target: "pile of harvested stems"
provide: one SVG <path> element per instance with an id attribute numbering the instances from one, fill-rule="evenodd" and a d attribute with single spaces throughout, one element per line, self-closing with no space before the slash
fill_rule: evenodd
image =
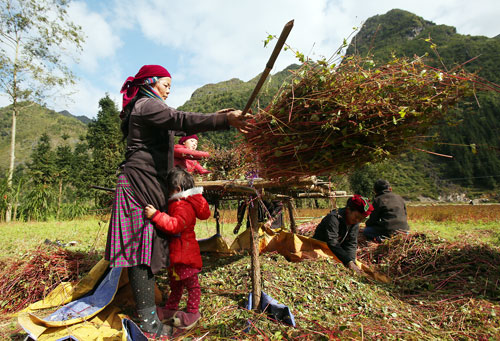
<path id="1" fill-rule="evenodd" d="M 398 58 L 377 67 L 369 58 L 353 56 L 344 59 L 337 67 L 326 62 L 306 63 L 294 73 L 290 82 L 284 85 L 267 108 L 259 111 L 255 118 L 255 129 L 246 135 L 246 147 L 258 162 L 261 176 L 268 178 L 304 176 L 347 172 L 351 168 L 401 153 L 413 145 L 423 142 L 422 134 L 462 98 L 473 94 L 475 89 L 486 89 L 500 91 L 496 85 L 479 81 L 475 75 L 468 73 L 461 67 L 452 72 L 445 72 L 425 65 L 421 58 L 414 59 Z"/>
<path id="2" fill-rule="evenodd" d="M 358 255 L 364 262 L 371 263 L 391 278 L 396 289 L 394 293 L 400 299 L 418 307 L 428 321 L 437 327 L 455 331 L 474 338 L 481 337 L 470 330 L 471 325 L 476 324 L 484 327 L 498 325 L 500 293 L 500 251 L 485 244 L 471 244 L 465 241 L 451 243 L 437 238 L 431 238 L 423 234 L 397 235 L 381 244 L 373 244 L 361 249 Z"/>
<path id="3" fill-rule="evenodd" d="M 246 174 L 250 169 L 246 161 L 246 157 L 243 153 L 243 148 L 221 148 L 209 141 L 204 146 L 204 151 L 210 152 L 210 156 L 205 163 L 207 168 L 211 173 L 207 175 L 210 180 L 237 179 Z"/>
<path id="4" fill-rule="evenodd" d="M 0 312 L 4 314 L 17 312 L 24 308 L 30 304 L 42 299 L 63 281 L 75 281 L 87 273 L 96 263 L 96 259 L 86 254 L 69 251 L 63 248 L 51 246 L 42 245 L 28 253 L 21 259 L 3 263 L 0 272 Z"/>

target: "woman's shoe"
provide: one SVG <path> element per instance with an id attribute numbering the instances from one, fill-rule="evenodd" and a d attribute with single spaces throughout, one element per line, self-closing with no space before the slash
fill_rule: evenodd
<path id="1" fill-rule="evenodd" d="M 158 325 L 158 329 L 154 332 L 144 332 L 143 330 L 143 334 L 149 339 L 158 340 L 169 340 L 172 336 L 173 332 L 173 328 L 171 326 L 160 323 L 162 324 Z"/>

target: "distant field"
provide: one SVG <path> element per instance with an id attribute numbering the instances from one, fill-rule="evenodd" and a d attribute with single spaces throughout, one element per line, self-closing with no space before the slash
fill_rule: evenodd
<path id="1" fill-rule="evenodd" d="M 16 222 L 8 224 L 0 224 L 0 258 L 7 257 L 20 257 L 27 251 L 46 241 L 63 243 L 76 242 L 76 244 L 69 249 L 87 252 L 93 250 L 100 253 L 104 250 L 108 226 L 108 217 L 91 217 L 70 221 L 29 222 Z M 438 205 L 436 206 L 409 206 L 408 210 L 411 228 L 416 231 L 435 233 L 440 236 L 453 240 L 467 237 L 500 246 L 500 205 Z M 236 210 L 220 210 L 220 223 L 221 233 L 230 244 L 234 238 L 233 230 L 236 223 Z M 297 209 L 294 215 L 298 224 L 313 220 L 320 220 L 330 209 Z M 198 221 L 196 230 L 198 238 L 207 238 L 216 232 L 214 217 L 204 221 Z M 289 226 L 288 212 L 285 216 L 285 225 Z"/>
<path id="2" fill-rule="evenodd" d="M 396 237 L 389 253 L 386 244 L 381 244 L 380 249 L 360 249 L 360 257 L 364 260 L 386 250 L 386 263 L 380 264 L 380 269 L 395 280 L 389 285 L 354 276 L 341 266 L 336 266 L 330 259 L 292 263 L 272 252 L 261 255 L 262 266 L 261 271 L 267 292 L 292 309 L 298 323 L 298 328 L 287 328 L 252 312 L 242 309 L 251 285 L 249 277 L 250 255 L 238 255 L 228 258 L 204 257 L 204 269 L 199 278 L 203 286 L 202 310 L 205 318 L 195 331 L 195 336 L 208 339 L 259 339 L 279 340 L 284 339 L 405 339 L 418 340 L 455 339 L 499 339 L 500 315 L 498 277 L 499 254 L 500 238 L 500 205 L 443 206 L 409 207 L 411 229 L 426 235 L 414 234 L 408 242 Z M 69 250 L 91 254 L 90 260 L 97 258 L 103 252 L 106 241 L 108 218 L 90 218 L 71 221 L 64 221 L 0 224 L 0 262 L 4 266 L 17 262 L 23 265 L 46 248 L 34 249 L 42 242 L 64 244 L 76 242 Z M 23 340 L 26 336 L 13 316 L 0 316 L 0 339 Z M 234 239 L 233 229 L 236 223 L 236 211 L 221 211 L 221 233 L 229 243 Z M 296 213 L 297 223 L 321 219 L 329 210 L 299 209 Z M 197 223 L 197 234 L 200 239 L 215 234 L 215 220 L 211 219 Z M 41 272 L 49 282 L 57 267 L 49 267 Z M 250 317 L 257 329 L 248 334 L 243 333 Z M 40 285 L 38 277 L 30 282 L 31 287 L 44 289 L 47 284 Z M 165 290 L 166 278 L 164 274 L 157 277 L 157 283 Z M 32 272 L 19 268 L 18 273 L 23 276 L 17 285 Z M 27 290 L 21 287 L 16 293 L 19 297 Z M 75 272 L 75 266 L 62 269 Z"/>

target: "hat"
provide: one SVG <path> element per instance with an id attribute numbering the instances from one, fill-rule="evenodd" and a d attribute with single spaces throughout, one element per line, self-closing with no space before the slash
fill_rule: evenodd
<path id="1" fill-rule="evenodd" d="M 364 217 L 366 217 L 370 215 L 374 209 L 367 198 L 360 196 L 362 195 L 355 194 L 350 198 L 348 199 L 347 204 L 346 206 L 353 210 L 354 210 L 358 211 L 362 213 Z"/>
<path id="2" fill-rule="evenodd" d="M 390 188 L 390 183 L 386 180 L 382 179 L 378 179 L 374 184 L 374 187 L 375 193 L 379 193 L 385 190 Z"/>
<path id="3" fill-rule="evenodd" d="M 182 144 L 189 139 L 194 139 L 198 140 L 198 139 L 197 135 L 191 135 L 189 136 L 184 136 L 180 138 L 178 143 L 181 144 Z"/>
<path id="4" fill-rule="evenodd" d="M 139 86 L 141 82 L 148 78 L 155 77 L 161 78 L 166 77 L 171 78 L 171 76 L 167 69 L 159 65 L 145 65 L 140 68 L 137 74 L 133 77 L 128 77 L 120 90 L 123 95 L 123 99 L 122 106 L 124 109 L 130 101 L 136 96 L 139 90 Z"/>

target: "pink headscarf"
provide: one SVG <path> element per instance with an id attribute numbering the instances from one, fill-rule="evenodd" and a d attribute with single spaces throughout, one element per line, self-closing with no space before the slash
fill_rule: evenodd
<path id="1" fill-rule="evenodd" d="M 171 76 L 167 69 L 159 65 L 145 65 L 140 68 L 137 74 L 133 77 L 128 77 L 122 87 L 120 92 L 123 94 L 123 99 L 122 108 L 125 108 L 128 103 L 136 96 L 139 90 L 139 85 L 141 85 L 145 79 L 152 77 L 157 77 L 161 78 L 163 77 L 167 77 L 171 78 Z"/>

